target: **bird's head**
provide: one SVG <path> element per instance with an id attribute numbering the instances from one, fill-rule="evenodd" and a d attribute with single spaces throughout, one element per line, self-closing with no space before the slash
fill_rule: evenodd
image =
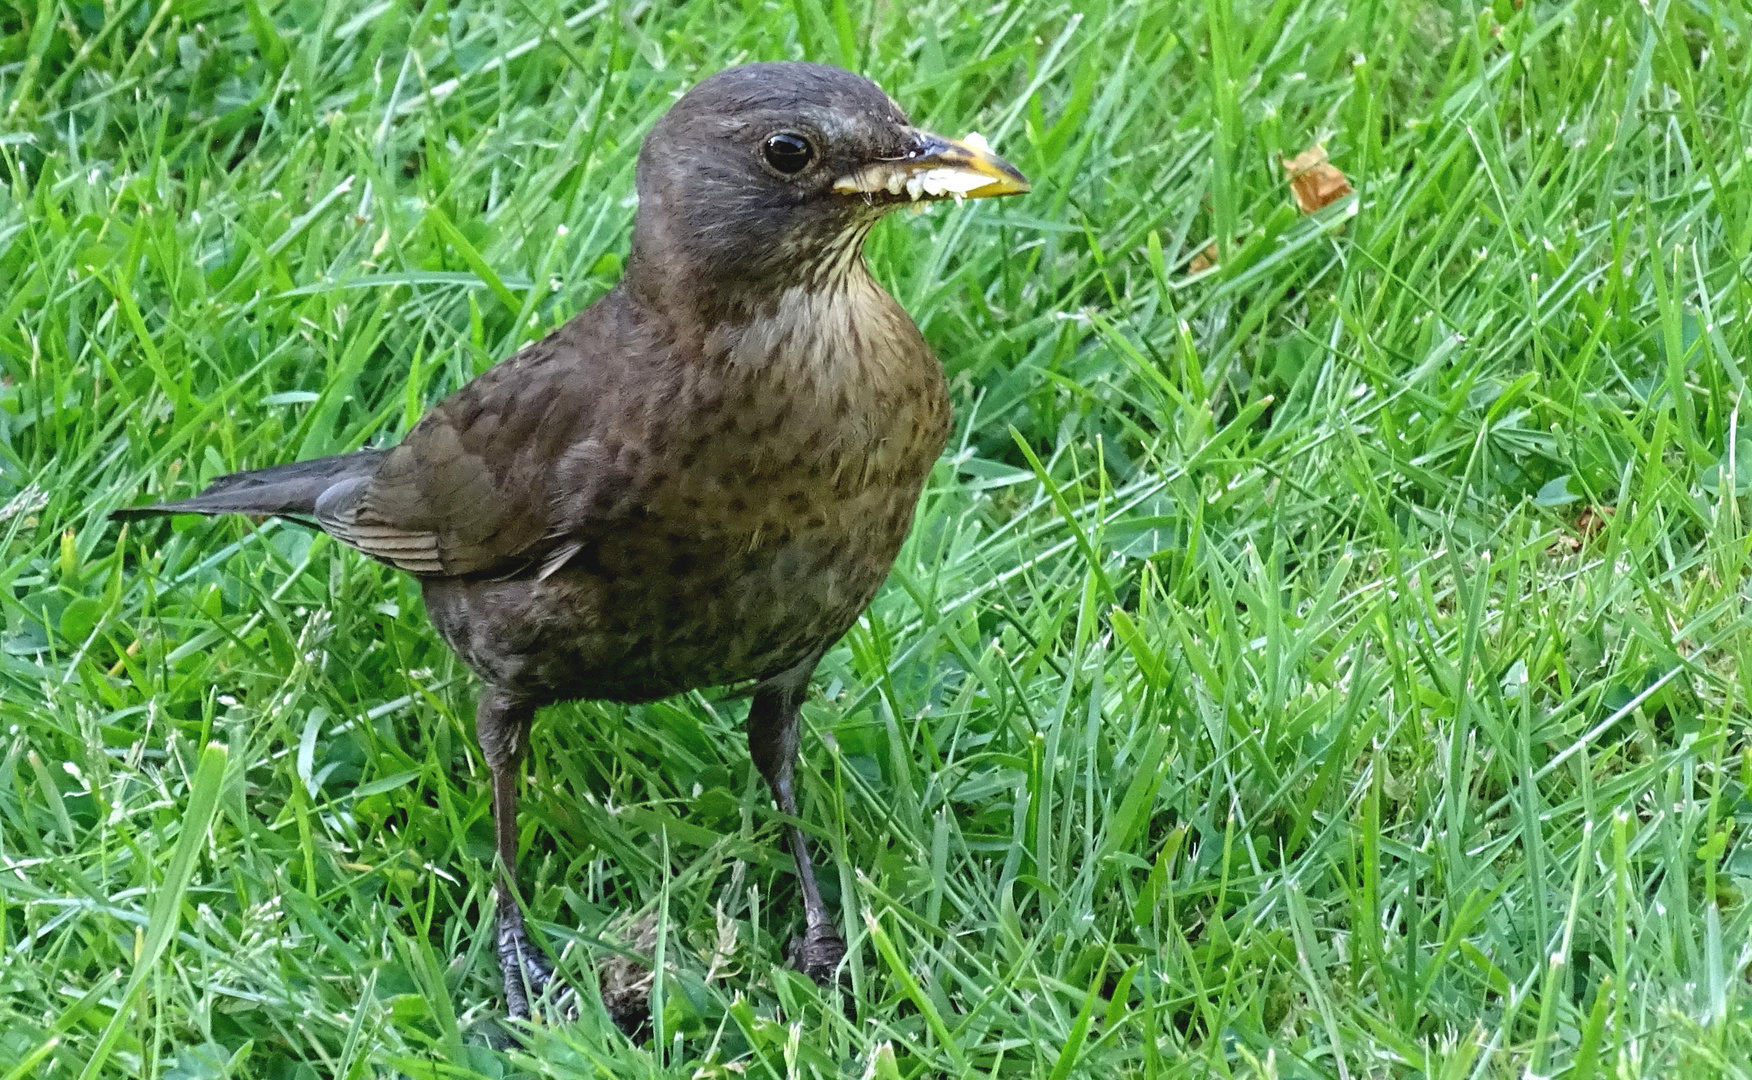
<path id="1" fill-rule="evenodd" d="M 630 273 L 651 277 L 644 285 L 664 291 L 682 281 L 717 296 L 774 295 L 789 287 L 825 285 L 857 266 L 863 237 L 888 210 L 929 200 L 975 198 L 1028 192 L 1030 186 L 1021 173 L 974 138 L 956 141 L 915 128 L 898 105 L 870 80 L 835 67 L 806 62 L 753 63 L 721 71 L 693 87 L 658 121 L 643 143 L 636 172 L 639 200 Z"/>

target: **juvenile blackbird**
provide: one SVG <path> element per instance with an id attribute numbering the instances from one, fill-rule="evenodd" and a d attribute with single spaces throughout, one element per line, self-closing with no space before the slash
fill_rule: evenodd
<path id="1" fill-rule="evenodd" d="M 637 159 L 638 207 L 624 280 L 570 322 L 481 375 L 428 412 L 400 445 L 224 476 L 195 498 L 116 511 L 123 516 L 170 513 L 281 515 L 310 523 L 367 555 L 418 576 L 437 631 L 482 680 L 476 734 L 490 771 L 498 861 L 497 934 L 508 1013 L 521 1019 L 552 978 L 552 967 L 526 935 L 516 888 L 516 786 L 533 716 L 542 705 L 574 699 L 646 702 L 701 687 L 743 683 L 753 690 L 746 728 L 752 757 L 785 814 L 797 817 L 793 781 L 801 703 L 815 665 L 873 598 L 909 529 L 923 481 L 945 443 L 951 418 L 943 373 L 913 321 L 867 272 L 860 249 L 868 231 L 887 211 L 922 200 L 1026 193 L 1024 177 L 973 137 L 961 143 L 919 130 L 876 84 L 838 68 L 806 63 L 755 63 L 722 71 L 689 90 L 652 128 Z M 802 830 L 786 827 L 802 891 L 804 931 L 787 946 L 789 962 L 819 981 L 831 978 L 846 950 L 818 890 Z"/>

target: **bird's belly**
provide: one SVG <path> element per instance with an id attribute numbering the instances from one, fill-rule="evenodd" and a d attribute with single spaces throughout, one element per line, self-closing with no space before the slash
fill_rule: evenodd
<path id="1" fill-rule="evenodd" d="M 882 492 L 852 501 L 812 527 L 783 529 L 761 514 L 742 530 L 702 529 L 689 520 L 642 521 L 588 544 L 567 566 L 544 580 L 480 581 L 429 580 L 426 587 L 428 610 L 451 645 L 485 680 L 517 689 L 537 703 L 578 698 L 645 702 L 695 688 L 769 677 L 818 657 L 849 628 L 883 582 L 910 524 L 918 489 Z"/>

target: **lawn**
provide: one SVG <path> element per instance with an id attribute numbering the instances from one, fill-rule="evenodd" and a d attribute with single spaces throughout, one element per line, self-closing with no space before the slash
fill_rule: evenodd
<path id="1" fill-rule="evenodd" d="M 1744 1077 L 1752 1059 L 1752 712 L 1739 680 L 1752 655 L 1752 417 L 1739 413 L 1752 346 L 1752 13 L 1738 3 L 1115 2 L 450 0 L 3 0 L 0 31 L 0 1078 L 631 1077 Z M 597 298 L 620 274 L 638 139 L 681 90 L 721 66 L 752 58 L 815 58 L 868 73 L 932 129 L 982 132 L 1035 182 L 1031 196 L 896 216 L 870 239 L 870 265 L 920 323 L 950 373 L 958 423 L 887 589 L 824 664 L 807 707 L 801 796 L 851 948 L 849 993 L 835 1000 L 781 964 L 797 896 L 776 817 L 739 734 L 743 700 L 710 692 L 645 707 L 563 706 L 538 721 L 524 803 L 522 872 L 537 929 L 587 999 L 579 1020 L 500 1045 L 488 790 L 472 734 L 473 682 L 425 623 L 415 583 L 293 525 L 225 519 L 108 523 L 106 510 L 245 468 L 395 441 L 430 403 Z M 632 1042 L 609 1026 L 591 990 L 639 915 L 655 921 L 655 1030 Z M 1281 160 L 1321 143 L 1356 192 L 1310 214 L 1296 205 Z"/>

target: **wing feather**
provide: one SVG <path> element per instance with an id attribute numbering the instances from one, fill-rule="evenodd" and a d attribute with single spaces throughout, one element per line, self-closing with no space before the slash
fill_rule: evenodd
<path id="1" fill-rule="evenodd" d="M 327 533 L 368 555 L 415 574 L 489 577 L 550 576 L 582 549 L 581 529 L 588 530 L 588 499 L 571 490 L 591 482 L 568 462 L 588 463 L 574 451 L 591 442 L 617 365 L 592 362 L 594 352 L 575 339 L 581 331 L 576 322 L 485 373 L 431 410 L 371 474 L 335 486 L 318 501 L 316 517 Z"/>

